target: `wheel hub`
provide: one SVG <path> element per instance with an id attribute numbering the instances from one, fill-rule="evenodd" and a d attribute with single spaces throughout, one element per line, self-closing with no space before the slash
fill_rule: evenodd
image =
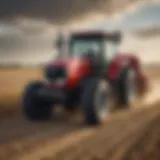
<path id="1" fill-rule="evenodd" d="M 134 72 L 130 72 L 128 79 L 127 87 L 129 96 L 129 101 L 132 102 L 135 100 L 136 96 L 137 89 L 136 86 L 136 80 L 135 73 Z"/>
<path id="2" fill-rule="evenodd" d="M 98 116 L 102 119 L 104 119 L 109 111 L 110 105 L 111 104 L 110 101 L 111 100 L 110 97 L 110 89 L 109 85 L 105 82 L 101 81 L 103 82 L 100 82 L 97 88 L 95 99 L 95 109 L 97 113 Z"/>

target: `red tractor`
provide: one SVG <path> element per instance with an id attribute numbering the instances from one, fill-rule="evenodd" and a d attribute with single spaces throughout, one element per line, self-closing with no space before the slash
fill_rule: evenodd
<path id="1" fill-rule="evenodd" d="M 134 55 L 123 55 L 117 54 L 117 46 L 121 39 L 121 35 L 118 33 L 106 33 L 94 31 L 90 31 L 86 32 L 80 32 L 72 33 L 67 43 L 67 49 L 65 53 L 63 49 L 65 45 L 62 37 L 56 44 L 59 50 L 59 53 L 56 59 L 46 65 L 44 70 L 45 80 L 43 81 L 36 81 L 29 83 L 24 92 L 23 99 L 23 111 L 26 117 L 32 120 L 42 120 L 49 119 L 52 114 L 52 107 L 59 104 L 69 111 L 73 111 L 79 104 L 86 120 L 87 124 L 99 124 L 104 121 L 105 118 L 113 106 L 121 106 L 128 107 L 132 106 L 132 102 L 135 101 L 136 97 L 144 93 L 146 89 L 146 79 L 142 73 L 139 60 Z"/>

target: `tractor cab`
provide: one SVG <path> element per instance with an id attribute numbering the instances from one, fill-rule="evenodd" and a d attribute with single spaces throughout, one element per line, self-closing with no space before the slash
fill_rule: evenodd
<path id="1" fill-rule="evenodd" d="M 141 91 L 142 93 L 144 89 L 145 80 L 140 68 L 140 64 L 136 58 L 132 56 L 119 55 L 114 58 L 117 52 L 117 47 L 120 41 L 120 33 L 106 33 L 89 31 L 91 32 L 79 32 L 73 33 L 68 37 L 60 35 L 56 43 L 56 47 L 58 51 L 58 57 L 47 64 L 44 68 L 44 81 L 34 81 L 28 84 L 28 85 L 25 89 L 22 102 L 23 102 L 23 111 L 25 116 L 31 120 L 44 120 L 49 119 L 52 115 L 52 107 L 63 106 L 66 111 L 72 113 L 76 109 L 80 109 L 87 124 L 99 124 L 105 122 L 105 118 L 114 106 L 123 106 L 130 107 Z"/>
<path id="2" fill-rule="evenodd" d="M 115 55 L 117 52 L 117 47 L 120 41 L 120 35 L 118 32 L 112 33 L 97 32 L 93 31 L 88 31 L 90 32 L 79 32 L 73 33 L 69 36 L 68 40 L 67 38 L 65 39 L 61 34 L 61 37 L 60 35 L 56 44 L 59 53 L 58 56 L 60 58 L 68 57 L 66 58 L 81 57 L 86 57 L 96 64 L 105 64 L 111 60 Z M 65 49 L 65 53 L 64 51 Z"/>

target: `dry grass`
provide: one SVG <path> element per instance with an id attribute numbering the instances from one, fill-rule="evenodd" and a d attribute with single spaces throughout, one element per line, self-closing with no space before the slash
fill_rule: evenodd
<path id="1" fill-rule="evenodd" d="M 41 70 L 39 69 L 34 68 L 30 68 L 28 69 L 0 69 L 0 117 L 7 116 L 5 115 L 9 116 L 13 115 L 17 112 L 20 111 L 20 100 L 21 94 L 25 86 L 28 82 L 32 80 L 36 80 L 41 78 Z"/>
<path id="2" fill-rule="evenodd" d="M 42 73 L 42 69 L 32 68 L 25 69 L 27 68 L 24 69 L 0 69 L 0 117 L 12 116 L 20 111 L 20 100 L 21 94 L 25 86 L 29 81 L 34 80 L 41 79 Z M 143 69 L 145 70 L 145 71 L 150 78 L 155 78 L 160 77 L 160 67 L 148 67 Z"/>
<path id="3" fill-rule="evenodd" d="M 159 79 L 160 77 L 160 65 L 159 67 L 155 66 L 150 67 L 149 65 L 148 67 L 144 67 L 144 69 L 143 69 L 146 75 L 151 79 Z"/>

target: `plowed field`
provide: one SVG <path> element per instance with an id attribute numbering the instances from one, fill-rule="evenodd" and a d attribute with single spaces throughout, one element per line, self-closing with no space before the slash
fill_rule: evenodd
<path id="1" fill-rule="evenodd" d="M 95 128 L 86 126 L 80 121 L 69 115 L 63 115 L 63 114 L 53 118 L 50 122 L 45 122 L 33 123 L 26 121 L 20 113 L 13 117 L 0 120 L 0 160 L 107 160 L 160 160 L 160 95 L 159 97 L 160 87 L 160 76 L 158 76 L 159 72 L 156 71 L 156 76 L 150 76 L 151 88 L 152 88 L 145 98 L 143 103 L 137 105 L 137 107 L 129 110 L 125 110 L 113 113 L 106 119 L 106 123 L 103 125 Z M 151 71 L 152 75 L 153 71 Z"/>

